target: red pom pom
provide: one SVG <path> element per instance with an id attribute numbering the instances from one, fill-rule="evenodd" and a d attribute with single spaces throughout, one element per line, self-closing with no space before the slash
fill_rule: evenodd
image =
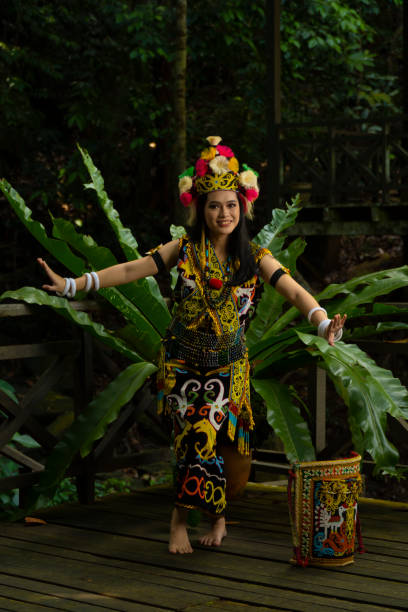
<path id="1" fill-rule="evenodd" d="M 188 192 L 185 192 L 180 195 L 180 200 L 184 207 L 189 207 L 192 201 L 192 194 Z"/>
<path id="2" fill-rule="evenodd" d="M 197 176 L 201 177 L 207 174 L 208 168 L 208 164 L 204 159 L 200 158 L 196 163 L 195 167 Z"/>
<path id="3" fill-rule="evenodd" d="M 216 147 L 219 154 L 224 156 L 228 158 L 234 157 L 234 154 L 232 150 L 228 147 L 224 145 L 219 145 Z"/>
<path id="4" fill-rule="evenodd" d="M 217 278 L 210 278 L 209 281 L 209 286 L 213 289 L 220 290 L 223 285 L 223 281 Z"/>
<path id="5" fill-rule="evenodd" d="M 247 199 L 251 202 L 257 199 L 259 192 L 255 189 L 248 189 L 245 194 Z"/>

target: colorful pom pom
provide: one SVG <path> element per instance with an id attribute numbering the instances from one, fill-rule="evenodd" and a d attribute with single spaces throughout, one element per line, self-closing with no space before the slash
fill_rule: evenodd
<path id="1" fill-rule="evenodd" d="M 201 152 L 201 156 L 200 157 L 205 160 L 208 161 L 212 160 L 215 157 L 216 153 L 216 148 L 214 147 L 208 147 Z"/>
<path id="2" fill-rule="evenodd" d="M 187 207 L 190 206 L 191 203 L 193 198 L 192 199 L 192 194 L 188 192 L 185 192 L 180 195 L 180 200 L 183 205 L 183 206 Z"/>
<path id="3" fill-rule="evenodd" d="M 259 193 L 257 190 L 253 189 L 247 189 L 246 194 L 245 194 L 248 201 L 251 202 L 252 202 L 258 198 Z"/>
<path id="4" fill-rule="evenodd" d="M 183 176 L 179 181 L 178 186 L 180 194 L 181 193 L 187 192 L 188 190 L 189 192 L 193 185 L 192 177 L 188 176 Z"/>
<path id="5" fill-rule="evenodd" d="M 200 158 L 196 163 L 195 170 L 196 168 L 196 175 L 200 177 L 205 175 L 207 173 L 208 169 L 208 164 L 204 159 Z"/>
<path id="6" fill-rule="evenodd" d="M 219 145 L 216 147 L 219 154 L 229 158 L 234 157 L 234 153 L 233 153 L 232 149 L 224 145 Z"/>
<path id="7" fill-rule="evenodd" d="M 228 163 L 228 159 L 224 156 L 219 155 L 209 162 L 209 165 L 211 169 L 215 175 L 221 175 L 226 173 L 229 169 Z"/>
<path id="8" fill-rule="evenodd" d="M 231 171 L 237 173 L 239 169 L 239 164 L 237 158 L 233 157 L 229 159 L 228 166 Z"/>
<path id="9" fill-rule="evenodd" d="M 217 146 L 221 141 L 223 139 L 219 136 L 210 136 L 205 139 L 213 146 Z"/>

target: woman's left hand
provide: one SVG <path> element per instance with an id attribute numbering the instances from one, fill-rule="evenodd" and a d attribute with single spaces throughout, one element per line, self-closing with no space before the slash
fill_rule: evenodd
<path id="1" fill-rule="evenodd" d="M 337 332 L 343 328 L 347 318 L 346 314 L 341 317 L 340 314 L 336 314 L 333 318 L 330 323 L 327 327 L 325 332 L 325 336 L 328 342 L 332 346 L 334 346 L 334 339 Z"/>

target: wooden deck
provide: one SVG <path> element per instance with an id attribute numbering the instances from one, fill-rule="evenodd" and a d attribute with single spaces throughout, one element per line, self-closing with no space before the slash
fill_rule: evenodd
<path id="1" fill-rule="evenodd" d="M 146 489 L 131 495 L 106 498 L 92 506 L 68 505 L 41 513 L 47 524 L 43 526 L 27 526 L 21 523 L 1 523 L 0 610 L 34 611 L 57 610 L 74 610 L 78 612 L 177 610 L 200 612 L 204 610 L 262 610 L 337 611 L 354 610 L 358 612 L 408 610 L 408 505 L 361 500 L 360 508 L 366 555 L 357 555 L 354 564 L 340 569 L 296 568 L 287 563 L 291 553 L 291 540 L 285 492 L 258 485 L 249 485 L 243 499 L 230 504 L 228 536 L 221 548 L 208 550 L 198 545 L 196 540 L 206 525 L 191 530 L 194 555 L 174 556 L 167 553 L 167 534 L 171 503 L 171 490 L 161 487 Z"/>

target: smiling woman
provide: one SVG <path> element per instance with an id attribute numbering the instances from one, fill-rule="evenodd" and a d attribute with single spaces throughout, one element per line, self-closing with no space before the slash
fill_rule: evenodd
<path id="1" fill-rule="evenodd" d="M 225 536 L 226 480 L 220 446 L 228 444 L 244 457 L 250 457 L 254 424 L 251 409 L 248 352 L 245 339 L 245 330 L 255 310 L 261 291 L 261 279 L 271 284 L 318 327 L 318 333 L 332 343 L 339 337 L 346 318 L 336 314 L 331 321 L 313 297 L 297 284 L 270 252 L 249 240 L 245 216 L 252 216 L 252 206 L 259 193 L 256 173 L 245 165 L 240 173 L 238 161 L 229 147 L 220 144 L 220 137 L 208 137 L 208 143 L 194 167 L 188 168 L 179 178 L 180 199 L 189 212 L 190 231 L 182 237 L 154 250 L 146 257 L 93 272 L 76 279 L 64 279 L 52 271 L 43 260 L 38 260 L 52 281 L 43 288 L 73 297 L 77 290 L 105 288 L 132 282 L 177 265 L 178 278 L 175 290 L 177 306 L 161 347 L 157 379 L 159 410 L 173 421 L 177 476 L 174 508 L 171 521 L 169 550 L 173 553 L 191 553 L 192 549 L 187 532 L 186 523 L 188 508 L 200 508 L 211 517 L 211 529 L 200 541 L 206 546 L 219 546 Z"/>

